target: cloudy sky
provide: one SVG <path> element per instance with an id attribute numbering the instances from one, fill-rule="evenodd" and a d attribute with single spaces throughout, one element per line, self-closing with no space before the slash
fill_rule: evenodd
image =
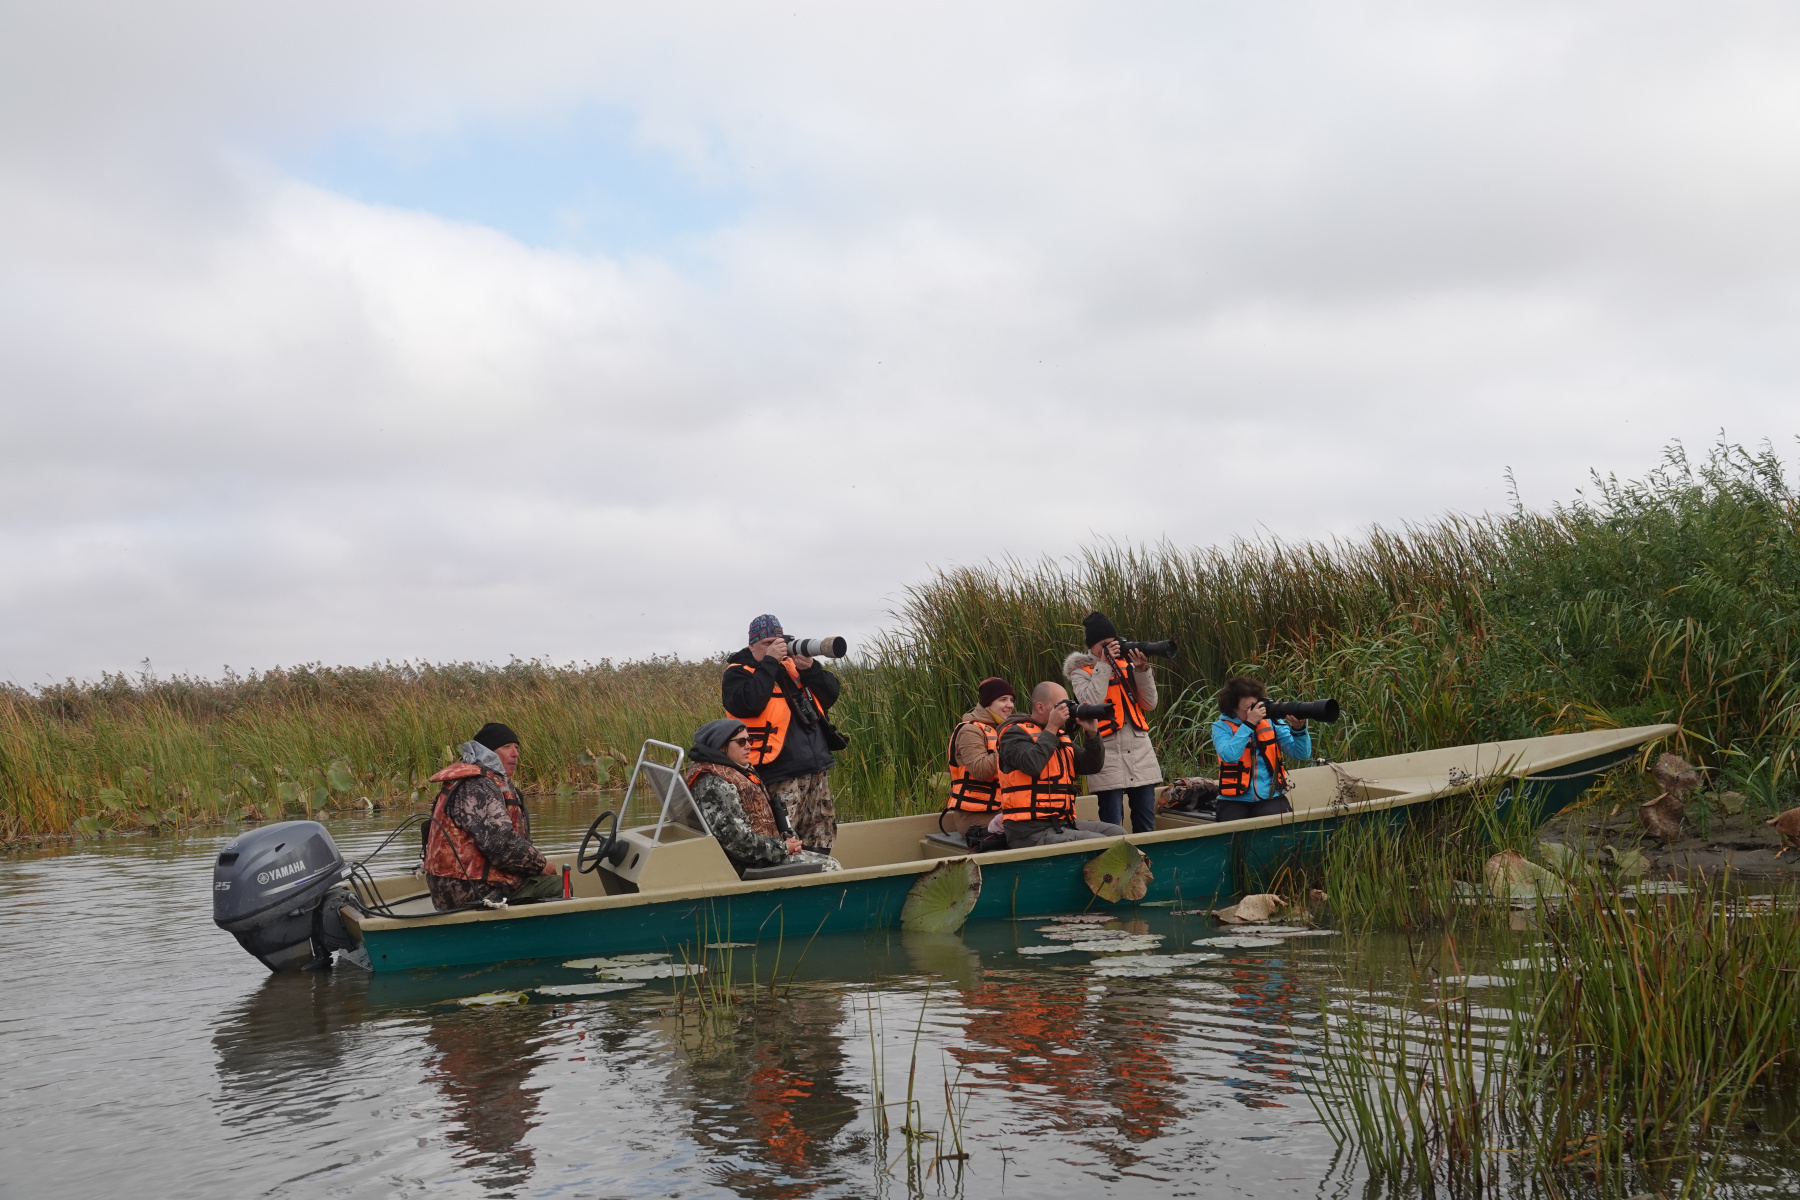
<path id="1" fill-rule="evenodd" d="M 741 645 L 748 617 L 773 609 L 793 632 L 865 634 L 934 566 L 1067 553 L 1098 538 L 1197 544 L 1268 533 L 1302 538 L 1506 505 L 1509 466 L 1528 505 L 1571 499 L 1591 469 L 1641 474 L 1670 440 L 1772 439 L 1791 457 L 1800 423 L 1800 10 L 1789 4 L 1282 3 L 1032 4 L 158 3 L 0 0 L 0 555 L 0 678 L 26 685 L 151 662 L 159 673 L 294 663 L 704 654 Z"/>

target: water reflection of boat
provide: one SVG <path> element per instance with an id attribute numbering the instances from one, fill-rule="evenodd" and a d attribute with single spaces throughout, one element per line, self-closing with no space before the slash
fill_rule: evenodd
<path id="1" fill-rule="evenodd" d="M 909 887 L 939 860 L 968 853 L 938 833 L 935 813 L 842 825 L 834 852 L 846 869 L 841 872 L 740 879 L 686 796 L 677 770 L 643 760 L 638 773 L 656 789 L 662 806 L 657 824 L 620 833 L 616 859 L 578 876 L 572 899 L 490 911 L 432 914 L 421 878 L 406 875 L 376 881 L 376 891 L 395 916 L 344 914 L 375 972 L 563 956 L 665 950 L 690 942 L 699 926 L 732 929 L 734 937 L 869 929 L 895 925 Z M 1393 819 L 1451 799 L 1486 781 L 1505 781 L 1497 802 L 1526 807 L 1540 821 L 1567 806 L 1607 768 L 1635 755 L 1639 747 L 1674 732 L 1675 726 L 1661 725 L 1487 743 L 1297 770 L 1290 773 L 1294 813 L 1220 825 L 1162 813 L 1155 831 L 1128 837 L 1153 858 L 1155 879 L 1145 901 L 1181 900 L 1203 903 L 1231 894 L 1235 869 L 1268 863 L 1300 847 L 1316 847 L 1346 820 Z M 985 884 L 971 920 L 1077 909 L 1093 902 L 1081 869 L 1105 843 L 1082 842 L 978 855 Z M 1077 814 L 1094 817 L 1094 798 L 1083 797 Z"/>

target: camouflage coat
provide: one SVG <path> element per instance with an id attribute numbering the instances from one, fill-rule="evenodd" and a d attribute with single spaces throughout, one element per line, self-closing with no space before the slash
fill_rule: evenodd
<path id="1" fill-rule="evenodd" d="M 492 867 L 527 879 L 542 874 L 547 858 L 530 842 L 528 817 L 522 831 L 515 831 L 502 790 L 487 777 L 473 777 L 457 784 L 445 806 L 445 817 L 466 831 Z M 475 881 L 428 875 L 427 880 L 434 906 L 440 910 L 470 905 L 506 894 L 503 888 Z"/>
<path id="2" fill-rule="evenodd" d="M 753 822 L 740 796 L 740 789 L 752 786 L 751 780 L 733 768 L 720 768 L 715 765 L 694 776 L 691 791 L 710 829 L 732 863 L 739 868 L 776 866 L 796 859 L 787 853 L 784 839 L 777 834 L 758 832 L 758 823 L 773 829 L 772 820 Z M 729 777 L 734 776 L 743 781 L 741 786 Z"/>

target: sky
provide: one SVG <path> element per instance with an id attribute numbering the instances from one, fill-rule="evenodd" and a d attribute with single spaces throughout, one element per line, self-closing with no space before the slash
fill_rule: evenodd
<path id="1" fill-rule="evenodd" d="M 701 656 L 742 646 L 750 617 L 772 610 L 792 633 L 868 638 L 935 569 L 1069 555 L 1100 540 L 1190 546 L 1257 537 L 1322 538 L 1512 505 L 1571 501 L 1595 471 L 1641 476 L 1671 442 L 1772 441 L 1791 462 L 1800 424 L 1800 9 L 1781 3 L 1246 3 L 1084 4 L 109 3 L 0 1 L 0 562 L 0 679 L 26 687 L 120 670 L 212 675 L 288 664 Z"/>

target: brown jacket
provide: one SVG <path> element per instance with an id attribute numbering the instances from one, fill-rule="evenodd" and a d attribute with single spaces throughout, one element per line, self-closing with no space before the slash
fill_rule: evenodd
<path id="1" fill-rule="evenodd" d="M 1000 724 L 988 708 L 978 706 L 961 716 L 954 744 L 954 756 L 957 764 L 968 769 L 972 779 L 985 782 L 995 779 L 999 772 L 998 751 L 989 752 L 983 730 L 973 727 L 978 724 L 997 729 Z"/>

